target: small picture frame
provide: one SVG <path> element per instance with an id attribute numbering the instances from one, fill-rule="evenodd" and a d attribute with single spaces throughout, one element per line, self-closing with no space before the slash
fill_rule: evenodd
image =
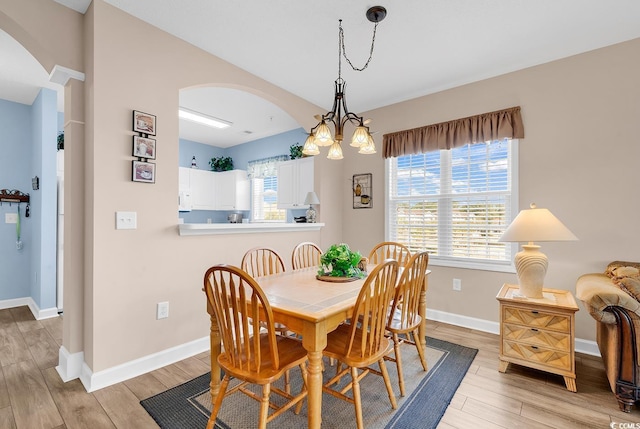
<path id="1" fill-rule="evenodd" d="M 357 174 L 353 175 L 352 187 L 353 201 L 353 209 L 372 208 L 372 173 L 367 173 L 365 174 Z"/>
<path id="2" fill-rule="evenodd" d="M 151 138 L 137 136 L 133 135 L 133 145 L 132 152 L 133 156 L 141 158 L 150 159 L 156 159 L 156 140 Z"/>
<path id="3" fill-rule="evenodd" d="M 132 180 L 135 182 L 151 183 L 155 183 L 156 167 L 157 166 L 153 163 L 133 160 L 132 163 Z"/>
<path id="4" fill-rule="evenodd" d="M 146 113 L 140 111 L 134 110 L 133 113 L 133 131 L 144 134 L 149 135 L 156 135 L 156 116 Z"/>

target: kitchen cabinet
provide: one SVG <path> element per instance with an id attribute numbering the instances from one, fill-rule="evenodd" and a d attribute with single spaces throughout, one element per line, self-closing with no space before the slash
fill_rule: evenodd
<path id="1" fill-rule="evenodd" d="M 280 209 L 299 209 L 309 207 L 304 203 L 307 193 L 314 190 L 314 161 L 313 157 L 308 157 L 279 163 L 277 171 L 278 177 L 277 206 Z"/>
<path id="2" fill-rule="evenodd" d="M 250 186 L 246 170 L 234 170 L 222 172 L 215 172 L 190 168 L 179 167 L 179 187 L 180 209 L 185 211 L 192 210 L 250 210 Z M 183 204 L 187 200 L 190 204 Z"/>
<path id="3" fill-rule="evenodd" d="M 215 173 L 210 171 L 195 169 L 189 169 L 190 181 L 191 204 L 193 210 L 216 210 L 215 179 Z"/>
<path id="4" fill-rule="evenodd" d="M 250 189 L 248 176 L 246 171 L 242 170 L 232 170 L 215 173 L 216 189 L 216 210 L 233 210 L 237 211 L 246 210 L 250 210 Z"/>

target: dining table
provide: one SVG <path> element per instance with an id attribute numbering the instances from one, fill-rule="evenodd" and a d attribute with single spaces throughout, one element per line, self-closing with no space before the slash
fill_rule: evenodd
<path id="1" fill-rule="evenodd" d="M 254 278 L 266 295 L 274 316 L 274 321 L 286 325 L 288 329 L 302 337 L 302 343 L 308 354 L 308 377 L 307 381 L 308 397 L 308 428 L 316 429 L 321 427 L 322 417 L 322 352 L 327 344 L 327 335 L 350 317 L 357 298 L 366 278 L 344 281 L 324 281 L 316 278 L 318 268 L 314 267 Z M 220 388 L 220 368 L 216 359 L 221 351 L 221 341 L 216 319 L 212 309 L 208 306 L 207 310 L 210 316 L 211 378 L 210 384 L 212 404 Z M 425 339 L 426 331 L 426 292 L 428 285 L 426 279 L 421 295 L 420 314 L 422 318 L 422 324 L 420 328 L 420 340 L 422 347 L 426 347 Z M 369 265 L 367 269 L 368 273 L 376 265 Z"/>

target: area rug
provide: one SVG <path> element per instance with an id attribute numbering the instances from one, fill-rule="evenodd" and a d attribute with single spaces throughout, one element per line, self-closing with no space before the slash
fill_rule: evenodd
<path id="1" fill-rule="evenodd" d="M 395 362 L 387 362 L 387 367 L 398 403 L 398 409 L 392 410 L 382 378 L 371 373 L 361 381 L 362 402 L 365 427 L 378 429 L 403 428 L 435 428 L 440 420 L 478 350 L 427 337 L 427 358 L 429 371 L 423 371 L 415 348 L 407 345 L 402 347 L 403 367 L 407 395 L 400 398 Z M 190 429 L 205 428 L 211 409 L 211 397 L 209 391 L 210 374 L 208 373 L 140 402 L 161 429 Z M 240 393 L 226 397 L 217 418 L 216 429 L 246 429 L 257 427 L 259 403 Z M 353 405 L 327 394 L 323 394 L 322 428 L 342 428 L 355 427 L 355 413 Z M 269 427 L 281 429 L 296 429 L 307 426 L 306 399 L 299 416 L 292 411 L 284 413 L 270 423 Z M 291 371 L 292 391 L 299 392 L 301 381 L 299 372 Z M 326 361 L 325 378 L 334 374 L 334 370 Z M 279 395 L 272 395 L 274 401 Z"/>

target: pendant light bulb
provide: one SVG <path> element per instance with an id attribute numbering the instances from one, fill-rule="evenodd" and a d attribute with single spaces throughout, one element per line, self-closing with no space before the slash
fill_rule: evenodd
<path id="1" fill-rule="evenodd" d="M 324 120 L 318 125 L 318 126 L 314 134 L 316 141 L 317 146 L 330 146 L 334 143 L 332 138 L 330 129 Z"/>
<path id="2" fill-rule="evenodd" d="M 337 141 L 333 143 L 329 149 L 328 153 L 327 158 L 333 160 L 338 160 L 343 159 L 343 155 L 340 142 L 338 141 Z"/>
<path id="3" fill-rule="evenodd" d="M 363 145 L 368 143 L 369 133 L 368 129 L 364 125 L 360 125 L 355 129 L 350 146 L 353 147 L 360 147 Z"/>

